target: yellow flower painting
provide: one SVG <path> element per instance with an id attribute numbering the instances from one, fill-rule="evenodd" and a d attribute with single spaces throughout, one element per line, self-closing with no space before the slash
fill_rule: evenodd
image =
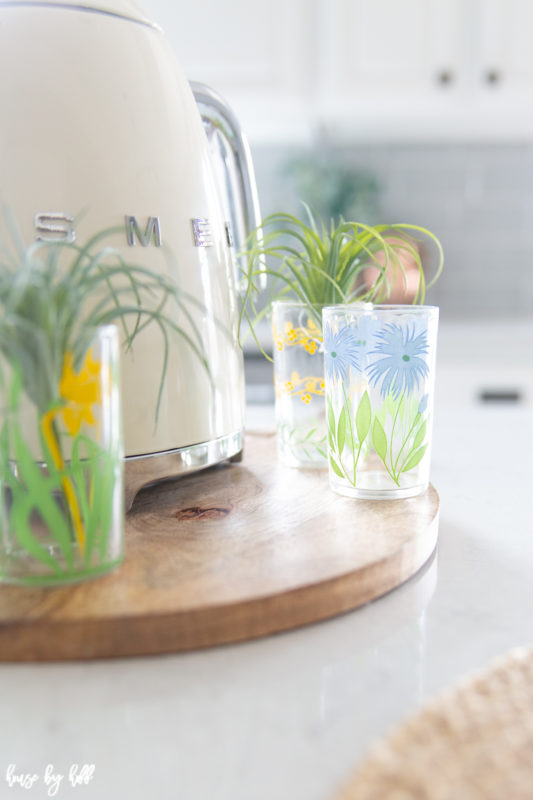
<path id="1" fill-rule="evenodd" d="M 66 402 L 60 411 L 68 433 L 72 436 L 76 435 L 84 422 L 92 426 L 96 424 L 93 408 L 101 403 L 100 377 L 101 362 L 94 360 L 92 349 L 89 349 L 79 372 L 75 373 L 73 352 L 68 351 L 65 356 L 62 376 L 59 385 L 60 397 Z"/>

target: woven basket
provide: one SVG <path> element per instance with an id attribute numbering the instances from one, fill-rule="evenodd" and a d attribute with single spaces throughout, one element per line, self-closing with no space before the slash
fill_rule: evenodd
<path id="1" fill-rule="evenodd" d="M 533 649 L 516 649 L 486 670 L 464 680 L 430 704 L 375 748 L 336 800 L 533 800 Z"/>

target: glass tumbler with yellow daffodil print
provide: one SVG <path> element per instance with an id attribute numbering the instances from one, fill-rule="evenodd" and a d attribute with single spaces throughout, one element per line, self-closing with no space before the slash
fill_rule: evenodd
<path id="1" fill-rule="evenodd" d="M 106 324 L 92 332 L 92 338 L 81 339 L 75 349 L 58 347 L 55 358 L 51 351 L 41 363 L 31 348 L 12 349 L 10 358 L 2 357 L 0 377 L 1 414 L 0 427 L 0 581 L 32 585 L 50 585 L 84 579 L 105 573 L 122 561 L 124 540 L 123 524 L 122 445 L 118 371 L 119 351 L 117 328 Z"/>
<path id="2" fill-rule="evenodd" d="M 276 419 L 279 455 L 284 464 L 296 467 L 327 467 L 327 433 L 324 396 L 325 392 L 320 306 L 312 307 L 303 304 L 284 302 L 275 302 L 272 311 L 275 396 Z"/>

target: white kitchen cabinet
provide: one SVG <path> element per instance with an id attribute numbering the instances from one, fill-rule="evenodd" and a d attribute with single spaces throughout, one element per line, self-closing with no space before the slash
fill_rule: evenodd
<path id="1" fill-rule="evenodd" d="M 533 87 L 533 3 L 528 0 L 478 0 L 479 37 L 478 48 L 478 80 L 488 89 L 499 86 L 504 93 L 531 94 Z"/>
<path id="2" fill-rule="evenodd" d="M 294 36 L 301 19 L 305 30 L 305 3 L 270 0 L 268 4 L 251 3 L 247 0 L 232 0 L 223 4 L 218 0 L 203 0 L 200 4 L 178 1 L 172 8 L 172 17 L 176 23 L 171 32 L 179 60 L 195 80 L 219 84 L 220 90 L 258 92 L 296 92 L 303 88 L 300 70 L 294 68 L 294 62 L 302 59 L 302 35 Z"/>
<path id="3" fill-rule="evenodd" d="M 323 36 L 320 42 L 321 78 L 318 102 L 321 116 L 330 132 L 352 136 L 369 134 L 385 138 L 499 138 L 533 137 L 533 47 L 533 3 L 529 0 L 344 0 L 320 0 Z"/>
<path id="4" fill-rule="evenodd" d="M 340 97 L 368 97 L 399 93 L 404 95 L 424 93 L 433 90 L 440 77 L 451 80 L 460 60 L 460 0 L 402 0 L 396 3 L 389 0 L 323 0 L 320 5 L 322 35 L 320 45 L 323 102 L 336 103 Z"/>
<path id="5" fill-rule="evenodd" d="M 315 0 L 242 0 L 204 0 L 200 3 L 191 3 L 187 0 L 147 0 L 144 4 L 151 15 L 161 26 L 174 49 L 181 65 L 190 80 L 205 83 L 220 93 L 232 106 L 245 130 L 254 140 L 270 140 L 278 138 L 302 138 L 308 129 L 308 113 L 313 104 L 315 47 L 313 42 Z"/>
<path id="6" fill-rule="evenodd" d="M 227 98 L 239 117 L 252 142 L 311 138 L 318 128 L 340 139 L 439 139 L 523 140 L 533 138 L 533 0 L 272 0 L 267 4 L 260 0 L 205 0 L 199 5 L 180 0 L 144 0 L 148 12 L 161 23 L 189 78 L 209 84 Z"/>

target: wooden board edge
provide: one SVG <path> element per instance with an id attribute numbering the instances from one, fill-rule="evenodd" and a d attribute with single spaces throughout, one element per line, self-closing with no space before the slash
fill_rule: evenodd
<path id="1" fill-rule="evenodd" d="M 37 621 L 0 624 L 0 663 L 50 661 L 72 661 L 145 656 L 176 653 L 251 640 L 305 626 L 354 610 L 392 591 L 414 576 L 431 558 L 437 546 L 439 509 L 422 535 L 406 543 L 396 552 L 362 570 L 342 574 L 317 583 L 290 589 L 284 592 L 247 601 L 217 606 L 215 614 L 213 607 L 172 614 L 156 614 L 111 620 L 97 620 L 58 622 L 47 621 L 46 629 Z"/>

